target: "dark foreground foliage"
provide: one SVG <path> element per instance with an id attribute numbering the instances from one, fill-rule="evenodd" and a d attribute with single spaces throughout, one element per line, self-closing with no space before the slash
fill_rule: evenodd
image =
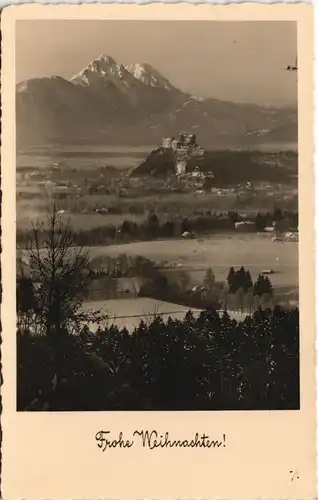
<path id="1" fill-rule="evenodd" d="M 62 348 L 62 382 L 57 393 L 52 387 L 54 376 L 54 345 L 48 336 L 18 335 L 17 343 L 18 361 L 18 410 L 63 410 L 72 411 L 95 410 L 238 410 L 299 409 L 299 313 L 297 309 L 288 312 L 276 306 L 275 311 L 258 311 L 240 323 L 230 319 L 226 312 L 222 318 L 214 311 L 205 311 L 197 319 L 189 312 L 184 321 L 170 320 L 165 323 L 158 317 L 149 325 L 142 323 L 132 334 L 112 326 L 94 335 L 85 330 L 77 336 L 64 335 Z"/>

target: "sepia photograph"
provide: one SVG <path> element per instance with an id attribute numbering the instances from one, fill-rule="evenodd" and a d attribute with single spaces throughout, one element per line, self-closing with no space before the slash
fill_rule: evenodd
<path id="1" fill-rule="evenodd" d="M 0 497 L 11 499 L 99 499 L 103 500 L 274 499 L 316 498 L 316 469 L 315 304 L 313 10 L 310 4 L 168 5 L 159 2 L 142 6 L 134 4 L 50 5 L 28 4 L 5 8 L 1 13 L 1 178 L 2 370 L 1 405 L 2 458 Z"/>
<path id="2" fill-rule="evenodd" d="M 16 271 L 17 315 L 17 411 L 208 410 L 296 410 L 300 409 L 299 348 L 297 41 L 297 23 L 292 21 L 214 21 L 44 20 L 18 20 L 16 26 L 16 151 L 17 254 Z"/>

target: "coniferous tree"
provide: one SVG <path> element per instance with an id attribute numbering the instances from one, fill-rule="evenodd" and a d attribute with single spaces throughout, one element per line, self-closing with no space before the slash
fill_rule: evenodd
<path id="1" fill-rule="evenodd" d="M 244 283 L 244 290 L 247 291 L 254 286 L 253 285 L 253 284 L 250 272 L 248 269 L 245 274 Z"/>
<path id="2" fill-rule="evenodd" d="M 257 295 L 261 297 L 264 294 L 268 294 L 271 296 L 273 293 L 273 289 L 272 284 L 269 278 L 260 274 L 254 284 L 254 295 Z"/>
<path id="3" fill-rule="evenodd" d="M 264 293 L 261 298 L 261 306 L 263 310 L 270 309 L 271 309 L 272 305 L 271 296 L 269 293 Z"/>
<path id="4" fill-rule="evenodd" d="M 177 283 L 180 288 L 181 292 L 184 293 L 186 292 L 189 285 L 190 281 L 189 275 L 184 271 L 179 271 L 177 275 Z"/>
<path id="5" fill-rule="evenodd" d="M 228 307 L 229 288 L 227 285 L 224 285 L 221 290 L 219 296 L 219 300 L 221 308 L 223 311 L 227 311 Z"/>
<path id="6" fill-rule="evenodd" d="M 215 276 L 211 267 L 209 267 L 206 272 L 203 283 L 204 285 L 207 289 L 209 294 L 212 294 L 215 283 Z"/>
<path id="7" fill-rule="evenodd" d="M 244 300 L 245 292 L 243 287 L 239 287 L 235 294 L 236 305 L 237 310 L 240 310 L 242 313 L 244 309 Z"/>
<path id="8" fill-rule="evenodd" d="M 229 288 L 230 293 L 235 293 L 237 288 L 237 284 L 236 275 L 235 271 L 233 267 L 231 267 L 227 278 L 227 281 Z"/>
<path id="9" fill-rule="evenodd" d="M 237 280 L 237 284 L 238 288 L 242 287 L 243 289 L 245 286 L 245 280 L 246 272 L 244 267 L 242 265 L 241 267 L 236 273 Z"/>
<path id="10" fill-rule="evenodd" d="M 244 308 L 248 314 L 252 314 L 252 313 L 254 309 L 254 300 L 253 293 L 249 291 L 248 290 L 244 297 Z"/>
<path id="11" fill-rule="evenodd" d="M 49 409 L 62 410 L 169 410 L 184 409 L 218 410 L 253 409 L 299 409 L 299 310 L 288 311 L 277 307 L 272 310 L 259 310 L 252 316 L 238 323 L 226 313 L 220 317 L 213 309 L 204 312 L 198 317 L 189 312 L 182 321 L 170 319 L 165 322 L 157 315 L 147 323 L 141 321 L 138 327 L 130 334 L 124 329 L 111 325 L 92 335 L 86 327 L 77 337 L 70 336 L 67 346 L 68 362 L 65 373 L 66 385 L 58 405 Z M 47 350 L 47 336 L 18 336 L 18 409 L 26 409 L 33 392 L 40 388 L 43 392 L 52 372 L 52 361 Z"/>

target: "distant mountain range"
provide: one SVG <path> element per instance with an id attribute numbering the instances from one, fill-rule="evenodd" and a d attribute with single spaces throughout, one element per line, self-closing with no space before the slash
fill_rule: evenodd
<path id="1" fill-rule="evenodd" d="M 177 135 L 181 130 L 197 133 L 199 144 L 208 149 L 231 148 L 251 148 L 257 145 L 292 143 L 297 143 L 297 108 L 266 108 L 251 104 L 240 104 L 209 98 L 194 97 L 179 90 L 149 64 L 133 64 L 124 66 L 108 56 L 102 55 L 69 80 L 56 76 L 30 79 L 16 85 L 16 107 L 17 145 L 23 147 L 30 145 L 42 145 L 56 143 L 69 144 L 90 143 L 110 145 L 156 145 L 164 135 Z"/>

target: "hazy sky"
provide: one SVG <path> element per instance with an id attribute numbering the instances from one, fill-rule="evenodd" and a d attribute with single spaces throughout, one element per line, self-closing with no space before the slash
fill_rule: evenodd
<path id="1" fill-rule="evenodd" d="M 68 79 L 78 72 L 93 59 L 104 53 L 111 56 L 119 63 L 147 62 L 151 64 L 179 88 L 195 95 L 239 102 L 252 102 L 264 105 L 288 105 L 297 103 L 297 86 L 296 73 L 284 71 L 286 65 L 295 63 L 297 48 L 297 28 L 295 22 L 280 22 L 252 21 L 248 22 L 192 21 L 142 21 L 68 20 L 18 20 L 16 30 L 16 82 L 39 76 L 59 75 Z"/>

